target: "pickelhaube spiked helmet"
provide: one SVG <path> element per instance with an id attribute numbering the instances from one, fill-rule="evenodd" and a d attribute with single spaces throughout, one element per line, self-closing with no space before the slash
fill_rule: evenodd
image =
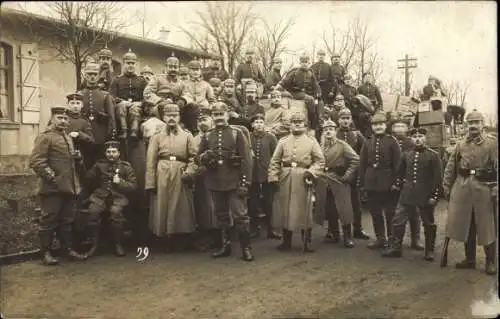
<path id="1" fill-rule="evenodd" d="M 333 121 L 332 120 L 328 120 L 323 123 L 323 128 L 329 128 L 327 127 L 337 128 L 337 124 Z"/>
<path id="2" fill-rule="evenodd" d="M 385 114 L 381 112 L 376 112 L 371 118 L 371 122 L 372 124 L 377 123 L 386 123 L 387 119 Z"/>
<path id="3" fill-rule="evenodd" d="M 141 70 L 141 74 L 145 74 L 149 73 L 150 74 L 154 74 L 154 73 L 151 67 L 147 65 Z"/>
<path id="4" fill-rule="evenodd" d="M 482 113 L 480 113 L 477 109 L 473 109 L 471 112 L 466 115 L 465 120 L 468 121 L 484 121 L 484 117 Z"/>
<path id="5" fill-rule="evenodd" d="M 137 61 L 137 57 L 135 53 L 129 48 L 128 52 L 123 55 L 123 61 Z"/>
<path id="6" fill-rule="evenodd" d="M 210 86 L 215 87 L 220 87 L 222 83 L 220 79 L 214 77 L 213 79 L 212 77 L 209 81 Z"/>
<path id="7" fill-rule="evenodd" d="M 212 113 L 215 112 L 219 111 L 220 112 L 226 112 L 228 111 L 228 107 L 225 103 L 221 101 L 216 101 L 218 102 L 215 102 L 212 108 Z"/>
<path id="8" fill-rule="evenodd" d="M 112 51 L 108 49 L 107 44 L 104 48 L 99 51 L 98 56 L 101 57 L 112 57 Z"/>
<path id="9" fill-rule="evenodd" d="M 338 112 L 338 116 L 341 117 L 350 117 L 352 116 L 351 111 L 347 108 L 345 107 L 339 110 L 341 111 Z"/>
<path id="10" fill-rule="evenodd" d="M 179 60 L 175 55 L 173 52 L 172 55 L 166 59 L 166 64 L 169 65 L 175 64 L 179 64 Z"/>

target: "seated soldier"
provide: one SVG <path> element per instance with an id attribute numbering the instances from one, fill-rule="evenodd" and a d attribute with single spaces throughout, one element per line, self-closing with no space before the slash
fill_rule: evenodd
<path id="1" fill-rule="evenodd" d="M 127 193 L 133 192 L 137 186 L 136 176 L 130 164 L 120 160 L 119 142 L 115 141 L 109 141 L 105 143 L 105 159 L 99 161 L 87 172 L 86 179 L 90 182 L 95 182 L 98 186 L 90 196 L 88 213 L 90 217 L 89 226 L 91 229 L 93 245 L 85 256 L 91 257 L 96 251 L 99 239 L 99 228 L 103 212 L 109 212 L 115 246 L 115 252 L 117 256 L 124 256 L 125 252 L 122 246 L 122 230 L 125 219 L 122 213 L 124 209 L 129 203 Z"/>
<path id="2" fill-rule="evenodd" d="M 212 87 L 215 98 L 219 97 L 222 91 L 222 83 L 220 79 L 218 78 L 211 78 L 209 81 L 210 86 Z"/>
<path id="3" fill-rule="evenodd" d="M 282 100 L 281 92 L 276 90 L 275 90 L 270 93 L 271 99 L 271 106 L 265 113 L 265 125 L 268 131 L 274 134 L 278 133 L 280 127 L 288 112 L 288 109 L 283 105 Z"/>
<path id="4" fill-rule="evenodd" d="M 184 66 L 183 66 L 179 68 L 179 80 L 184 81 L 188 80 L 189 78 L 189 71 L 188 67 Z"/>

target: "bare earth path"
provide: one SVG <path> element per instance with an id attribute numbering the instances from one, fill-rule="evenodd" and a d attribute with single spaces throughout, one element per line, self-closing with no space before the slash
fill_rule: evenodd
<path id="1" fill-rule="evenodd" d="M 484 275 L 484 253 L 478 248 L 479 269 L 472 271 L 458 271 L 452 265 L 463 258 L 462 244 L 450 243 L 450 266 L 441 270 L 437 261 L 431 264 L 421 260 L 422 252 L 407 250 L 403 259 L 382 259 L 378 253 L 365 248 L 366 242 L 357 240 L 357 246 L 350 250 L 338 246 L 320 243 L 323 232 L 320 228 L 315 231 L 317 253 L 303 256 L 299 250 L 301 239 L 294 235 L 295 252 L 279 253 L 275 249 L 277 242 L 262 239 L 253 244 L 257 260 L 250 264 L 239 261 L 239 251 L 233 256 L 223 260 L 211 260 L 206 253 L 182 253 L 166 254 L 154 253 L 143 263 L 137 262 L 131 252 L 127 257 L 99 256 L 82 264 L 66 262 L 59 267 L 44 267 L 35 261 L 1 268 L 2 312 L 6 318 L 138 318 L 280 318 L 453 318 L 460 319 L 471 318 L 470 305 L 473 300 L 484 298 L 497 278 Z M 445 216 L 441 202 L 438 219 L 441 233 L 436 246 L 440 249 Z M 367 214 L 364 218 L 365 229 L 371 230 L 370 218 Z"/>

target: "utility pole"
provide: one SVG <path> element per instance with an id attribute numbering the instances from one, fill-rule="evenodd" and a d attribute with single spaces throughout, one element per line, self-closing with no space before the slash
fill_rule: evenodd
<path id="1" fill-rule="evenodd" d="M 397 61 L 400 62 L 404 62 L 404 66 L 398 66 L 398 69 L 404 69 L 405 71 L 405 96 L 410 96 L 410 74 L 409 70 L 417 67 L 416 61 L 418 60 L 415 58 L 409 58 L 407 53 L 404 59 L 401 59 Z M 410 66 L 409 62 L 415 62 L 415 64 Z"/>

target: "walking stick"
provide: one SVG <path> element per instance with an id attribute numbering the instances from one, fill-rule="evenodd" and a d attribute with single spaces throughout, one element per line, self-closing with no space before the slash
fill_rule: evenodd
<path id="1" fill-rule="evenodd" d="M 307 214 L 306 217 L 304 233 L 303 238 L 303 243 L 302 252 L 305 253 L 306 251 L 308 238 L 307 237 L 307 232 L 309 228 L 308 222 L 309 218 L 310 211 L 312 210 L 312 196 L 313 182 L 309 180 L 306 180 L 307 197 L 306 206 L 306 210 Z"/>
<path id="2" fill-rule="evenodd" d="M 442 268 L 447 267 L 448 261 L 448 250 L 450 239 L 450 237 L 446 236 L 445 239 L 442 249 L 441 256 L 440 267 Z"/>

